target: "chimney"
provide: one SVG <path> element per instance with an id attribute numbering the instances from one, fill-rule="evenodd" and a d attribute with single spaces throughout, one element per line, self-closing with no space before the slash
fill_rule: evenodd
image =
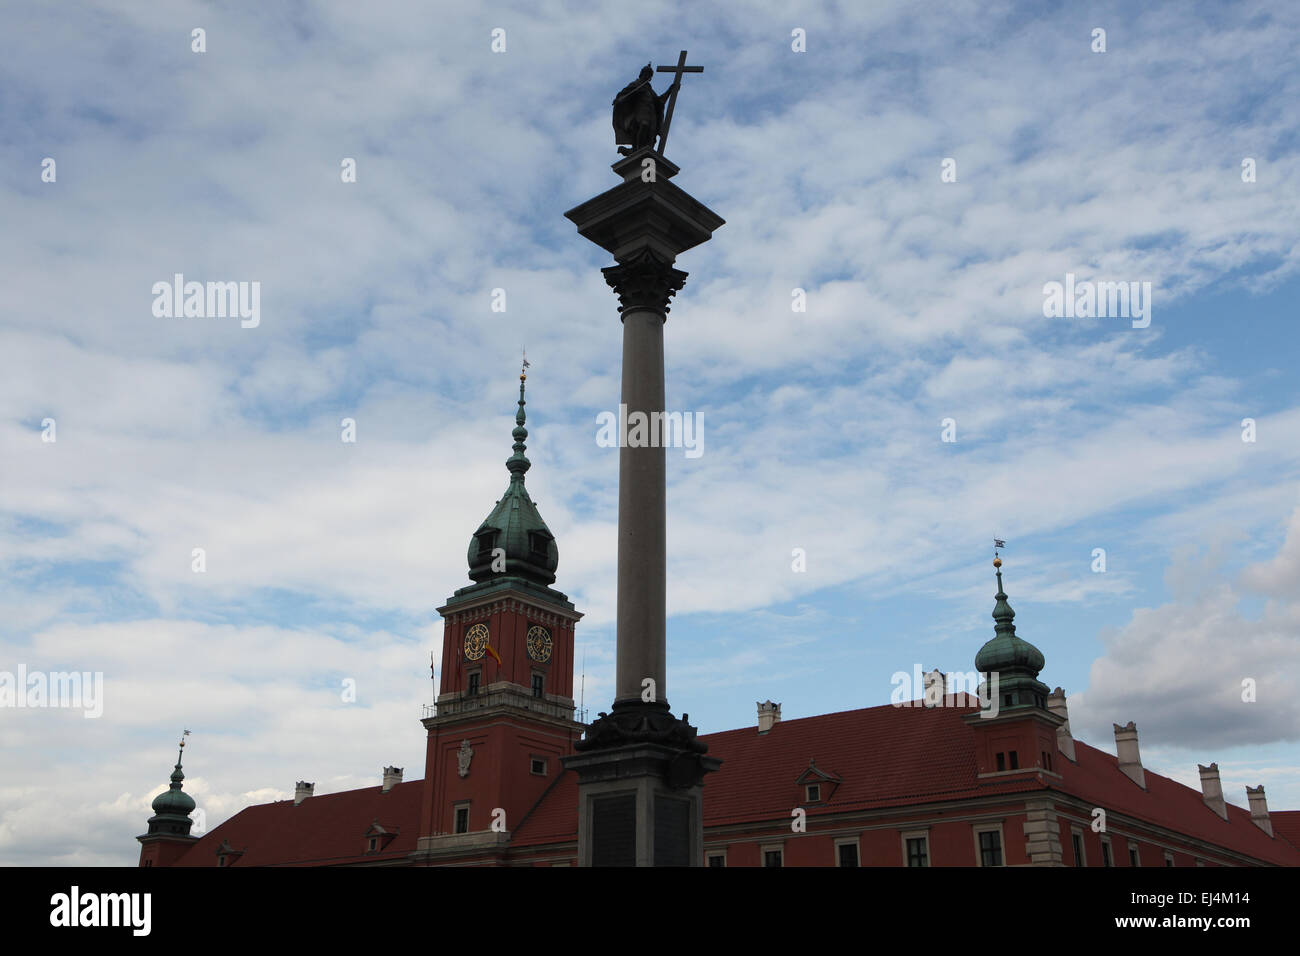
<path id="1" fill-rule="evenodd" d="M 1118 760 L 1118 768 L 1138 785 L 1145 789 L 1144 773 L 1140 760 L 1137 729 L 1134 722 L 1130 721 L 1124 726 L 1113 724 Z"/>
<path id="2" fill-rule="evenodd" d="M 1213 763 L 1207 767 L 1198 764 L 1204 803 L 1223 819 L 1227 819 L 1226 803 L 1223 794 L 1217 763 Z"/>
<path id="3" fill-rule="evenodd" d="M 300 804 L 309 797 L 313 796 L 314 784 L 313 782 L 297 781 L 295 790 L 294 803 L 295 807 Z"/>
<path id="4" fill-rule="evenodd" d="M 1273 830 L 1266 802 L 1264 785 L 1254 788 L 1246 787 L 1249 806 L 1252 821 L 1270 837 L 1274 836 Z"/>
<path id="5" fill-rule="evenodd" d="M 947 689 L 946 682 L 944 675 L 938 668 L 924 674 L 923 681 L 923 706 L 929 707 L 942 706 Z"/>
<path id="6" fill-rule="evenodd" d="M 759 734 L 766 734 L 781 718 L 781 705 L 768 700 L 757 704 L 758 730 Z"/>
<path id="7" fill-rule="evenodd" d="M 389 766 L 383 768 L 383 779 L 382 792 L 386 793 L 395 785 L 402 782 L 403 772 L 403 768 Z"/>
<path id="8" fill-rule="evenodd" d="M 1059 726 L 1056 732 L 1058 748 L 1061 754 L 1073 762 L 1077 762 L 1074 744 L 1069 723 L 1066 696 L 1062 688 L 1058 687 L 1047 697 L 1047 707 L 1050 712 L 1064 719 L 1064 723 Z"/>

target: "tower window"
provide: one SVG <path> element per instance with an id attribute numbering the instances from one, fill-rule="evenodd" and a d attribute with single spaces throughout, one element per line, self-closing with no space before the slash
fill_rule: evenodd
<path id="1" fill-rule="evenodd" d="M 480 532 L 475 536 L 478 543 L 478 560 L 484 560 L 490 557 L 495 544 L 498 533 L 496 529 L 489 529 Z"/>
<path id="2" fill-rule="evenodd" d="M 1010 769 L 1014 770 L 1018 769 L 1018 751 L 1011 751 L 1009 755 L 1010 759 Z"/>
<path id="3" fill-rule="evenodd" d="M 536 563 L 544 563 L 548 554 L 548 547 L 549 539 L 547 535 L 541 532 L 533 531 L 529 533 L 529 540 L 530 558 Z"/>
<path id="4" fill-rule="evenodd" d="M 469 806 L 462 806 L 455 809 L 454 826 L 454 832 L 458 834 L 469 833 Z"/>
<path id="5" fill-rule="evenodd" d="M 469 674 L 468 679 L 468 686 L 467 691 L 470 696 L 479 695 L 481 684 L 481 677 L 480 672 L 476 671 Z"/>
<path id="6" fill-rule="evenodd" d="M 996 754 L 996 765 L 997 771 L 1003 771 L 1006 769 L 1005 762 L 1005 754 L 1001 752 Z"/>
<path id="7" fill-rule="evenodd" d="M 533 697 L 538 698 L 544 697 L 544 678 L 542 674 L 534 673 L 532 676 L 532 693 Z"/>
<path id="8" fill-rule="evenodd" d="M 530 758 L 530 772 L 537 775 L 546 776 L 546 760 L 539 758 Z"/>

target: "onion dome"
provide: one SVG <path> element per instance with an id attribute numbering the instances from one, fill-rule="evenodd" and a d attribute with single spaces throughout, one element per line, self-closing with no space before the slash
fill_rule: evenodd
<path id="1" fill-rule="evenodd" d="M 976 669 L 982 673 L 998 675 L 997 691 L 1000 709 L 1027 706 L 1045 707 L 1049 688 L 1036 679 L 1046 663 L 1044 655 L 1032 644 L 1017 636 L 1013 621 L 1015 616 L 1003 587 L 1000 558 L 994 558 L 998 587 L 992 616 L 995 621 L 995 636 L 980 649 L 975 658 Z"/>
<path id="2" fill-rule="evenodd" d="M 162 833 L 188 835 L 192 822 L 188 815 L 195 810 L 196 804 L 192 797 L 183 791 L 182 759 L 184 743 L 182 738 L 178 759 L 170 778 L 170 787 L 155 798 L 151 805 L 154 815 L 148 822 L 148 834 Z"/>
<path id="3" fill-rule="evenodd" d="M 521 371 L 519 396 L 512 456 L 506 462 L 511 480 L 506 492 L 474 534 L 467 551 L 470 578 L 478 583 L 509 577 L 520 578 L 546 586 L 555 581 L 558 564 L 558 548 L 554 538 L 527 492 L 524 478 L 532 463 L 525 456 L 527 432 L 525 425 L 525 391 L 526 373 Z"/>

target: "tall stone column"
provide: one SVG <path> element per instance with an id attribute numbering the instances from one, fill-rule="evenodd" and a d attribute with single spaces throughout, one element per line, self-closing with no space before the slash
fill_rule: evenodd
<path id="1" fill-rule="evenodd" d="M 638 448 L 625 443 L 620 446 L 617 579 L 617 637 L 616 704 L 641 701 L 648 695 L 666 704 L 666 499 L 665 450 L 660 442 Z M 663 329 L 670 297 L 682 286 L 687 274 L 668 265 L 647 250 L 614 267 L 603 270 L 606 280 L 620 298 L 623 332 L 621 405 L 630 421 L 637 412 L 648 417 L 665 410 Z"/>
<path id="2" fill-rule="evenodd" d="M 623 341 L 620 428 L 616 690 L 610 714 L 602 712 L 564 763 L 579 774 L 579 861 L 581 865 L 703 865 L 701 794 L 704 775 L 720 766 L 685 718 L 674 717 L 666 699 L 666 511 L 665 450 L 661 442 L 634 448 L 626 440 L 626 422 L 639 412 L 654 423 L 665 410 L 663 329 L 672 296 L 681 289 L 688 275 L 672 266 L 678 253 L 708 240 L 723 220 L 669 181 L 679 169 L 647 146 L 612 165 L 623 183 L 566 213 L 582 235 L 610 252 L 619 264 L 601 270 L 619 299 Z"/>

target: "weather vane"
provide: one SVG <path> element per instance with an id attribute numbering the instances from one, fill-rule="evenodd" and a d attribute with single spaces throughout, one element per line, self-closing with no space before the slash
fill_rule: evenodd
<path id="1" fill-rule="evenodd" d="M 686 66 L 687 51 L 682 50 L 675 66 L 658 66 L 658 72 L 674 74 L 674 81 L 663 94 L 656 94 L 650 84 L 655 71 L 649 63 L 641 70 L 637 80 L 623 88 L 613 102 L 613 123 L 616 145 L 620 154 L 627 155 L 640 149 L 655 146 L 655 138 L 659 140 L 657 152 L 662 158 L 666 146 L 667 138 L 683 73 L 702 73 L 703 66 Z"/>
<path id="2" fill-rule="evenodd" d="M 525 374 L 531 363 L 526 359 L 526 348 L 521 350 L 522 356 L 521 377 Z"/>
<path id="3" fill-rule="evenodd" d="M 998 551 L 1006 548 L 1005 540 L 994 537 L 995 558 L 999 558 Z"/>
<path id="4" fill-rule="evenodd" d="M 182 737 L 178 745 L 182 748 L 185 746 L 185 740 L 184 738 L 191 735 L 191 731 L 184 729 Z"/>

